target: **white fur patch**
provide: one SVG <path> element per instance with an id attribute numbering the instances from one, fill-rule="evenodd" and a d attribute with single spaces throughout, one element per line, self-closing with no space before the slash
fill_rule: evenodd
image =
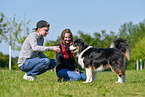
<path id="1" fill-rule="evenodd" d="M 115 47 L 114 43 L 111 43 L 111 44 L 110 48 L 114 48 Z"/>
<path id="2" fill-rule="evenodd" d="M 68 48 L 71 50 L 75 50 L 76 48 L 72 45 Z"/>
<path id="3" fill-rule="evenodd" d="M 72 45 L 68 48 L 72 51 L 73 51 L 73 53 L 77 52 L 79 50 L 77 48 Z"/>
<path id="4" fill-rule="evenodd" d="M 100 71 L 104 70 L 103 65 L 99 65 L 101 66 L 97 68 L 96 71 Z"/>
<path id="5" fill-rule="evenodd" d="M 121 77 L 118 76 L 118 82 L 115 83 L 126 83 L 126 76 L 125 75 L 121 75 Z"/>
<path id="6" fill-rule="evenodd" d="M 85 67 L 83 62 L 84 58 L 82 57 L 83 53 L 89 49 L 90 48 L 92 48 L 92 46 L 89 46 L 79 54 L 77 54 L 78 58 L 78 64 L 80 64 L 83 69 Z"/>
<path id="7" fill-rule="evenodd" d="M 92 69 L 90 68 L 86 68 L 86 74 L 87 78 L 85 82 L 84 83 L 92 82 L 93 80 L 92 75 L 93 77 L 92 73 Z"/>
<path id="8" fill-rule="evenodd" d="M 84 64 L 83 62 L 84 58 L 81 58 L 79 55 L 78 58 L 78 65 L 79 63 L 84 70 L 84 67 L 85 69 Z"/>

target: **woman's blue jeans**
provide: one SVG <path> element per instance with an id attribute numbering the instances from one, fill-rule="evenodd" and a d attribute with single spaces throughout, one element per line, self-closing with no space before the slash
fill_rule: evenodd
<path id="1" fill-rule="evenodd" d="M 57 64 L 56 61 L 57 60 L 45 58 L 34 58 L 32 59 L 27 59 L 24 63 L 20 68 L 22 71 L 27 72 L 26 74 L 29 76 L 34 75 L 39 75 L 47 71 L 48 70 L 53 69 L 56 65 Z"/>
<path id="2" fill-rule="evenodd" d="M 80 80 L 78 81 L 82 80 L 86 80 L 86 75 L 81 71 L 80 70 L 80 75 L 74 71 L 67 69 L 64 68 L 64 69 L 59 70 L 57 73 L 58 78 L 64 78 L 64 81 L 70 80 L 71 81 L 75 81 Z"/>

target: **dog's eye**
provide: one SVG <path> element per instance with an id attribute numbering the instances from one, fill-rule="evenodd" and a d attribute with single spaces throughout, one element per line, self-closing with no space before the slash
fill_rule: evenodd
<path id="1" fill-rule="evenodd" d="M 74 44 L 75 47 L 78 45 Z"/>

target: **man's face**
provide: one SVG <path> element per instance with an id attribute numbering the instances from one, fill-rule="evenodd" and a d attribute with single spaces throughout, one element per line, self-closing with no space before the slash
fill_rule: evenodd
<path id="1" fill-rule="evenodd" d="M 49 29 L 48 27 L 41 27 L 43 28 L 39 28 L 39 32 L 41 36 L 45 37 L 48 33 Z"/>

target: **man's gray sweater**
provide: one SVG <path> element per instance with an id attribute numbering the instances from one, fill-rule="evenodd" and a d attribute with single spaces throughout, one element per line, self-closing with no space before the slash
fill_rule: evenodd
<path id="1" fill-rule="evenodd" d="M 21 49 L 18 60 L 18 67 L 22 66 L 23 64 L 26 60 L 27 59 L 35 58 L 39 56 L 39 57 L 43 58 L 47 58 L 46 57 L 43 52 L 43 51 L 47 52 L 49 50 L 53 50 L 53 47 L 51 46 L 45 47 L 47 46 L 43 46 L 44 40 L 43 36 L 42 38 L 39 38 L 38 34 L 36 33 L 38 32 L 34 32 L 30 34 L 25 40 L 21 48 Z"/>

